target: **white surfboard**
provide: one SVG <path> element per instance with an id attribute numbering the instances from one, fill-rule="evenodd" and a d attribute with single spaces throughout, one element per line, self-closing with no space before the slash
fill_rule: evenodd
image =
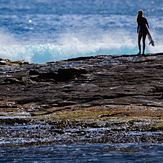
<path id="1" fill-rule="evenodd" d="M 152 44 L 150 45 L 154 46 L 154 41 L 152 37 L 149 29 L 146 23 L 146 27 L 148 31 L 148 38 L 150 42 L 149 41 L 149 45 Z"/>

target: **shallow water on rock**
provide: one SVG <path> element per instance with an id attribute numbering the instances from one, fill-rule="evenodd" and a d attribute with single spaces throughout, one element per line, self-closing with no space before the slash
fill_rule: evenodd
<path id="1" fill-rule="evenodd" d="M 135 162 L 139 163 L 140 162 L 154 162 L 161 163 L 163 158 L 163 145 L 149 144 L 143 143 L 145 144 L 125 144 L 119 143 L 121 144 L 71 144 L 51 145 L 47 145 L 27 147 L 2 148 L 0 150 L 0 158 L 1 162 L 12 162 L 10 161 L 19 162 L 25 162 L 23 161 L 30 162 L 74 162 L 115 162 L 120 163 L 118 162 L 124 163 Z"/>
<path id="2" fill-rule="evenodd" d="M 110 131 L 111 127 L 91 128 L 77 128 L 57 129 L 52 125 L 42 125 L 38 124 L 34 125 L 21 125 L 17 124 L 13 125 L 6 125 L 4 124 L 0 126 L 1 135 L 0 140 L 0 162 L 65 162 L 115 162 L 119 163 L 123 162 L 127 163 L 132 162 L 156 162 L 161 163 L 163 156 L 163 143 L 159 144 L 156 140 L 153 144 L 152 139 L 154 140 L 161 139 L 162 135 L 161 132 L 135 132 L 137 131 L 123 132 L 123 131 L 118 133 Z M 137 136 L 140 140 L 151 139 L 151 141 L 144 143 L 142 141 L 136 144 L 136 141 L 132 141 L 132 143 L 128 143 L 130 139 L 136 139 Z M 117 139 L 117 143 L 109 143 L 109 134 L 111 139 Z M 97 140 L 102 140 L 100 144 Z M 125 144 L 123 140 L 127 139 Z M 106 141 L 102 139 L 106 139 Z"/>

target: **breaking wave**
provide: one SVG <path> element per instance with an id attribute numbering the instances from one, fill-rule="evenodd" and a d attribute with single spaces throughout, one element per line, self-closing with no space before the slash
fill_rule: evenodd
<path id="1" fill-rule="evenodd" d="M 43 63 L 52 61 L 56 61 L 63 60 L 71 58 L 87 56 L 104 55 L 133 54 L 137 54 L 138 50 L 137 43 L 137 35 L 132 36 L 130 32 L 126 32 L 122 30 L 102 31 L 98 30 L 93 32 L 88 31 L 76 32 L 68 32 L 60 35 L 57 40 L 53 43 L 39 43 L 30 41 L 30 43 L 26 44 L 20 43 L 20 41 L 16 41 L 15 37 L 7 33 L 0 33 L 1 38 L 3 38 L 0 43 L 0 58 L 6 58 L 12 60 L 25 60 L 31 63 Z M 146 53 L 152 52 L 156 53 L 157 52 L 163 51 L 162 40 L 160 44 L 154 43 L 157 44 L 157 49 L 147 45 Z"/>

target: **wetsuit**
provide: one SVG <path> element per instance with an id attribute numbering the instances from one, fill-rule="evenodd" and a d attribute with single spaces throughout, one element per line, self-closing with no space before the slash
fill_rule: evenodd
<path id="1" fill-rule="evenodd" d="M 146 23 L 149 28 L 148 24 L 147 19 L 143 17 L 138 17 L 137 21 L 138 23 L 137 31 L 142 33 L 146 35 L 148 32 L 147 28 L 146 27 Z"/>

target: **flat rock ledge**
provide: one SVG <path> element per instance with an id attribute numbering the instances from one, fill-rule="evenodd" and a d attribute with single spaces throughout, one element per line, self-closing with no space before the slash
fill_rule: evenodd
<path id="1" fill-rule="evenodd" d="M 0 59 L 0 118 L 0 124 L 4 124 L 11 125 L 16 123 L 21 124 L 37 124 L 42 121 L 46 124 L 50 124 L 54 132 L 55 127 L 56 129 L 55 133 L 61 132 L 61 135 L 67 131 L 63 130 L 68 127 L 100 127 L 117 126 L 111 129 L 110 138 L 103 134 L 104 139 L 102 138 L 97 140 L 91 139 L 94 142 L 112 142 L 116 131 L 121 131 L 118 133 L 122 134 L 122 131 L 159 131 L 161 136 L 157 136 L 157 141 L 162 142 L 162 136 L 163 127 L 162 123 L 163 111 L 163 53 L 159 53 L 157 54 L 148 54 L 143 56 L 133 55 L 104 55 L 76 58 L 55 62 L 50 62 L 43 64 L 31 64 L 25 61 L 13 61 L 2 59 Z M 16 116 L 13 120 L 11 115 Z M 88 133 L 84 129 L 83 133 Z M 22 115 L 23 119 L 19 120 Z M 143 122 L 147 123 L 144 126 Z M 106 131 L 108 135 L 108 130 Z"/>
<path id="2" fill-rule="evenodd" d="M 102 106 L 109 105 L 131 105 L 155 107 L 158 108 L 163 106 L 163 54 L 149 54 L 144 56 L 128 55 L 111 55 L 80 58 L 71 59 L 64 61 L 54 62 L 42 64 L 31 64 L 18 61 L 18 63 L 9 61 L 5 63 L 1 61 L 3 63 L 0 67 L 0 97 L 1 103 L 15 103 L 15 105 L 33 105 L 33 112 L 37 111 L 37 107 L 44 109 L 63 106 L 78 105 Z"/>

